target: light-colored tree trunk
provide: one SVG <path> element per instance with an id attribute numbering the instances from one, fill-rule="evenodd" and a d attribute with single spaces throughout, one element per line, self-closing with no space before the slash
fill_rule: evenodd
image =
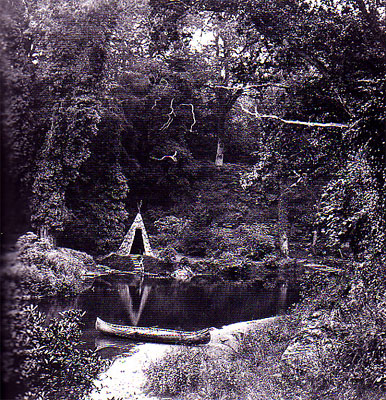
<path id="1" fill-rule="evenodd" d="M 220 97 L 218 101 L 219 106 L 216 117 L 217 119 L 216 123 L 217 137 L 217 147 L 215 163 L 216 167 L 222 167 L 224 163 L 224 139 L 226 127 L 227 110 L 224 98 Z"/>
<path id="2" fill-rule="evenodd" d="M 288 216 L 288 198 L 286 192 L 286 188 L 285 183 L 281 180 L 279 184 L 280 188 L 280 192 L 277 213 L 277 222 L 279 245 L 279 251 L 283 257 L 289 257 L 289 234 L 288 229 L 289 225 Z"/>
<path id="3" fill-rule="evenodd" d="M 224 144 L 221 136 L 218 136 L 217 149 L 215 163 L 216 166 L 221 167 L 223 166 L 224 152 Z"/>
<path id="4" fill-rule="evenodd" d="M 288 289 L 288 282 L 282 282 L 279 287 L 279 293 L 277 310 L 278 314 L 283 314 L 285 311 L 287 301 Z"/>
<path id="5" fill-rule="evenodd" d="M 38 229 L 38 234 L 40 239 L 43 239 L 47 241 L 51 246 L 55 246 L 56 245 L 56 241 L 54 237 L 50 232 L 48 227 L 47 226 L 43 226 Z"/>
<path id="6" fill-rule="evenodd" d="M 311 251 L 313 255 L 316 255 L 316 248 L 318 237 L 318 232 L 316 228 L 315 230 L 313 230 L 312 234 Z"/>

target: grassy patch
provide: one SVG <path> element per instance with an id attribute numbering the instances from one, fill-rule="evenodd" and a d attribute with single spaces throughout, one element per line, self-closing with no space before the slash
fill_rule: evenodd
<path id="1" fill-rule="evenodd" d="M 296 367 L 296 363 L 290 366 L 282 356 L 295 337 L 303 331 L 304 325 L 301 321 L 301 314 L 293 314 L 280 318 L 275 323 L 263 326 L 243 336 L 239 336 L 237 345 L 225 352 L 219 352 L 210 347 L 192 348 L 180 348 L 169 353 L 165 358 L 154 363 L 146 371 L 148 379 L 147 390 L 159 396 L 172 396 L 193 400 L 243 399 L 256 400 L 312 400 L 316 399 L 333 400 L 381 400 L 385 394 L 380 386 L 370 386 L 354 380 L 352 375 L 360 367 L 351 368 L 349 374 L 344 373 L 345 369 L 341 363 L 342 350 L 346 355 L 350 347 L 342 341 L 335 341 L 333 346 L 326 352 L 321 344 L 316 342 L 316 349 L 313 355 L 318 359 L 318 371 L 313 371 Z M 355 333 L 359 336 L 369 336 L 369 333 Z M 354 332 L 344 341 L 351 340 Z M 339 352 L 338 345 L 344 346 Z"/>
<path id="2" fill-rule="evenodd" d="M 160 396 L 182 396 L 193 399 L 233 399 L 260 398 L 252 396 L 266 396 L 261 399 L 277 398 L 277 391 L 272 377 L 277 371 L 276 365 L 280 360 L 281 355 L 292 336 L 293 328 L 286 319 L 282 319 L 276 324 L 261 328 L 239 338 L 237 347 L 221 352 L 205 346 L 197 348 L 183 347 L 171 352 L 164 358 L 150 365 L 146 372 L 148 377 L 147 386 L 148 391 Z"/>

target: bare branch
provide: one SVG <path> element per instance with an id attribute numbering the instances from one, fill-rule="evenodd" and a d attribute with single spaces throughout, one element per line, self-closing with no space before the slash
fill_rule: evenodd
<path id="1" fill-rule="evenodd" d="M 267 87 L 271 87 L 288 88 L 290 87 L 287 85 L 282 84 L 278 83 L 262 83 L 264 84 L 250 85 L 245 85 L 247 86 L 239 85 L 234 86 L 216 85 L 206 85 L 209 87 L 213 89 L 217 89 L 236 90 L 241 90 L 245 91 L 251 89 L 255 89 Z"/>
<path id="2" fill-rule="evenodd" d="M 149 157 L 152 159 L 159 161 L 161 161 L 167 158 L 173 159 L 172 160 L 173 162 L 177 162 L 178 161 L 177 158 L 177 153 L 179 152 L 175 151 L 173 155 L 166 155 L 160 158 L 154 157 Z"/>
<path id="3" fill-rule="evenodd" d="M 293 171 L 298 178 L 297 181 L 290 185 L 286 190 L 287 191 L 288 191 L 292 188 L 298 186 L 300 182 L 301 183 L 305 178 L 305 177 L 300 175 L 295 171 Z"/>
<path id="4" fill-rule="evenodd" d="M 158 101 L 162 100 L 161 99 L 160 97 L 157 97 L 155 100 L 153 105 L 151 109 L 153 110 L 157 105 Z"/>
<path id="5" fill-rule="evenodd" d="M 174 97 L 171 101 L 170 106 L 171 111 L 167 114 L 168 118 L 167 122 L 160 128 L 161 131 L 167 129 L 169 127 L 173 120 L 173 116 L 174 118 L 176 116 L 175 111 L 173 107 Z"/>
<path id="6" fill-rule="evenodd" d="M 196 123 L 196 121 L 194 109 L 194 105 L 190 103 L 188 104 L 184 103 L 180 105 L 183 106 L 190 106 L 192 110 L 193 123 L 192 123 L 190 128 L 189 131 L 192 132 L 193 132 L 193 127 Z"/>
<path id="7" fill-rule="evenodd" d="M 259 119 L 265 118 L 268 119 L 274 119 L 286 124 L 300 125 L 312 127 L 339 128 L 351 128 L 351 126 L 347 124 L 337 123 L 332 123 L 310 122 L 295 120 L 287 120 L 280 117 L 276 115 L 268 114 L 259 114 L 256 109 L 253 113 L 242 106 L 240 106 L 242 110 L 246 113 Z"/>

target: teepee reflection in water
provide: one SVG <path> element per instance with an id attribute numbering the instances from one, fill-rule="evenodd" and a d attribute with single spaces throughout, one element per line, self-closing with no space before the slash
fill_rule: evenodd
<path id="1" fill-rule="evenodd" d="M 134 287 L 135 293 L 132 294 L 130 290 L 132 288 L 126 284 L 120 284 L 118 287 L 118 292 L 121 299 L 129 315 L 132 325 L 137 326 L 140 319 L 147 300 L 152 288 L 150 285 L 141 285 L 137 288 Z M 139 300 L 139 307 L 135 307 L 135 303 L 138 303 Z"/>

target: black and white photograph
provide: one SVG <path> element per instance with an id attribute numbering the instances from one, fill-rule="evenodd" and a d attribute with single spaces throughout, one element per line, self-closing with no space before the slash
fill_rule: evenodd
<path id="1" fill-rule="evenodd" d="M 0 0 L 1 281 L 1 400 L 386 400 L 386 3 L 381 0 Z"/>

